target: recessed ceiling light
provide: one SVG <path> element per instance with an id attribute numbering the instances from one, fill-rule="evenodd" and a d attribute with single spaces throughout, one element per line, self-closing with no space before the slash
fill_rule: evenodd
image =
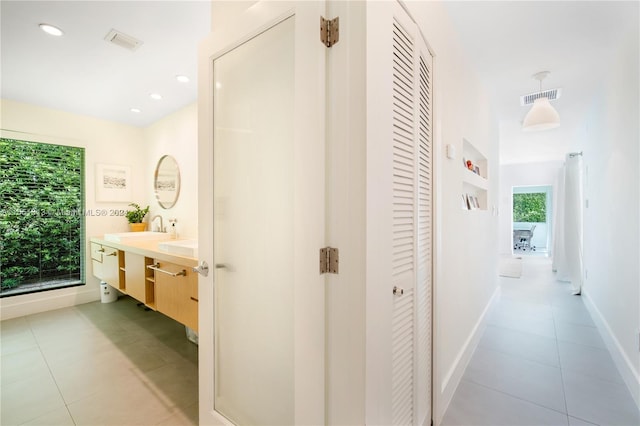
<path id="1" fill-rule="evenodd" d="M 217 89 L 221 89 L 222 85 L 220 82 L 216 82 L 215 84 L 215 88 Z"/>
<path id="2" fill-rule="evenodd" d="M 42 23 L 38 25 L 43 31 L 51 35 L 56 36 L 62 36 L 64 33 L 61 29 L 55 26 L 48 24 Z"/>
<path id="3" fill-rule="evenodd" d="M 160 94 L 156 93 L 152 93 L 148 96 L 151 96 L 149 97 L 155 100 L 161 100 L 162 98 L 162 96 Z"/>
<path id="4" fill-rule="evenodd" d="M 141 109 L 137 108 L 131 108 L 130 111 L 134 113 L 140 113 L 141 111 Z"/>
<path id="5" fill-rule="evenodd" d="M 187 76 L 183 75 L 176 75 L 176 80 L 182 83 L 186 83 L 190 81 L 190 80 Z"/>

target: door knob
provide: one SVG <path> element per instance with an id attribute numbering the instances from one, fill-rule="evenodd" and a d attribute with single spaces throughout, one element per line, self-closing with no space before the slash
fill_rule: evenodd
<path id="1" fill-rule="evenodd" d="M 397 296 L 399 296 L 404 294 L 404 289 L 400 288 L 396 286 L 394 286 L 393 289 L 393 294 Z"/>
<path id="2" fill-rule="evenodd" d="M 198 267 L 192 267 L 192 271 L 200 274 L 204 276 L 205 277 L 207 277 L 209 272 L 209 268 L 207 262 L 205 261 L 201 261 Z"/>

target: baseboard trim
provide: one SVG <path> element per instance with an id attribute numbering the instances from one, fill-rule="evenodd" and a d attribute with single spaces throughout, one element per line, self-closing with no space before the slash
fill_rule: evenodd
<path id="1" fill-rule="evenodd" d="M 438 399 L 440 402 L 440 409 L 437 411 L 443 416 L 446 411 L 460 382 L 466 368 L 477 346 L 486 326 L 487 316 L 495 304 L 499 301 L 501 292 L 500 286 L 497 286 L 492 296 L 467 339 L 458 354 L 452 367 L 446 375 L 442 383 L 440 390 L 440 396 Z"/>
<path id="2" fill-rule="evenodd" d="M 635 370 L 632 363 L 626 354 L 619 342 L 614 335 L 608 323 L 586 291 L 583 290 L 582 295 L 585 305 L 590 313 L 604 341 L 606 346 L 609 351 L 618 370 L 630 391 L 635 402 L 640 410 L 640 376 L 639 372 Z"/>
<path id="3" fill-rule="evenodd" d="M 0 320 L 5 320 L 24 316 L 68 307 L 100 300 L 100 291 L 99 286 L 88 284 L 81 287 L 75 287 L 36 293 L 9 297 L 0 299 Z"/>

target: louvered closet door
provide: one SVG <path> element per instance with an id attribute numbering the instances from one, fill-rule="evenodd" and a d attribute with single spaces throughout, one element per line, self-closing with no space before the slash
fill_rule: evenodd
<path id="1" fill-rule="evenodd" d="M 393 71 L 392 91 L 393 197 L 392 235 L 393 246 L 392 255 L 393 304 L 392 317 L 391 415 L 393 424 L 398 425 L 429 423 L 431 415 L 431 308 L 432 184 L 432 150 L 431 57 L 414 23 L 405 16 L 395 16 L 392 29 Z"/>
<path id="2" fill-rule="evenodd" d="M 415 294 L 416 258 L 416 190 L 415 167 L 416 161 L 415 72 L 415 44 L 409 32 L 405 30 L 399 21 L 393 20 L 393 80 L 392 84 L 393 96 L 393 208 L 392 231 L 393 235 L 392 274 L 395 295 L 392 318 L 392 420 L 395 425 L 413 423 L 414 388 Z"/>
<path id="3" fill-rule="evenodd" d="M 417 419 L 431 418 L 432 382 L 432 232 L 433 225 L 432 206 L 432 194 L 433 190 L 432 177 L 432 122 L 432 57 L 420 37 L 418 45 L 418 115 L 417 142 L 418 146 L 417 171 L 417 183 L 418 187 L 417 200 L 417 263 L 416 302 L 416 351 L 417 355 L 416 364 L 416 392 L 418 396 L 416 407 Z"/>

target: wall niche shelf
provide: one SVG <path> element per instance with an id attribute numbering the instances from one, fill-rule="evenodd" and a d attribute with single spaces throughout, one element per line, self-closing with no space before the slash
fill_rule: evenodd
<path id="1" fill-rule="evenodd" d="M 482 210 L 486 211 L 488 207 L 488 163 L 487 159 L 472 143 L 463 138 L 463 153 L 460 166 L 462 169 L 462 185 L 461 208 L 464 210 Z"/>

